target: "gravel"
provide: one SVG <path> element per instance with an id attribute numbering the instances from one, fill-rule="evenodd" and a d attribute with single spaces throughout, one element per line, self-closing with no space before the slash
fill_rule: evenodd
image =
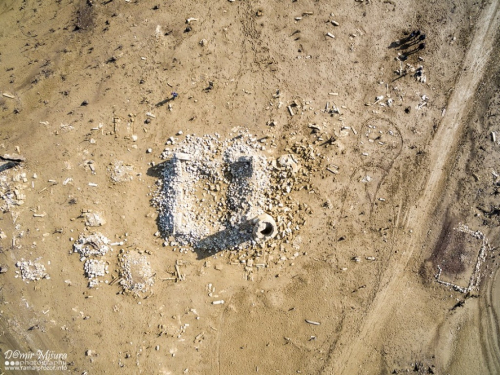
<path id="1" fill-rule="evenodd" d="M 101 256 L 106 254 L 111 249 L 109 245 L 109 241 L 106 237 L 99 233 L 96 233 L 86 236 L 83 234 L 80 235 L 78 241 L 73 245 L 74 252 L 81 254 L 81 261 L 85 261 L 86 257 L 93 256 Z"/>
<path id="2" fill-rule="evenodd" d="M 41 279 L 50 279 L 48 274 L 44 265 L 38 262 L 38 260 L 33 261 L 21 259 L 21 261 L 16 262 L 16 267 L 18 267 L 20 271 L 16 271 L 16 278 L 20 274 L 23 280 L 27 282 L 32 281 L 37 281 Z"/>
<path id="3" fill-rule="evenodd" d="M 100 233 L 94 233 L 86 236 L 82 233 L 73 247 L 73 251 L 80 254 L 80 260 L 85 261 L 84 266 L 85 275 L 89 280 L 88 287 L 92 288 L 96 286 L 101 282 L 98 277 L 104 276 L 109 272 L 108 267 L 105 261 L 96 259 L 94 258 L 103 256 L 112 249 L 109 244 L 109 240 Z"/>

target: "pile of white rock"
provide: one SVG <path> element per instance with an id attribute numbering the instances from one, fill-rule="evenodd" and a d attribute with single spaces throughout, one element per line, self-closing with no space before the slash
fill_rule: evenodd
<path id="1" fill-rule="evenodd" d="M 18 267 L 20 271 L 16 271 L 16 279 L 20 275 L 24 281 L 28 282 L 31 281 L 36 281 L 42 279 L 50 279 L 50 277 L 46 271 L 46 269 L 44 265 L 35 261 L 21 259 L 21 261 L 16 262 L 16 267 Z"/>
<path id="2" fill-rule="evenodd" d="M 84 261 L 87 257 L 92 256 L 101 256 L 106 254 L 111 249 L 109 245 L 109 240 L 104 236 L 100 233 L 96 233 L 88 235 L 81 234 L 78 239 L 73 246 L 74 252 L 81 254 L 81 261 Z"/>
<path id="3" fill-rule="evenodd" d="M 84 265 L 85 274 L 89 280 L 89 284 L 87 285 L 91 288 L 99 284 L 98 276 L 104 276 L 109 273 L 107 265 L 105 261 L 93 259 L 87 259 Z"/>
<path id="4" fill-rule="evenodd" d="M 109 170 L 111 180 L 116 183 L 128 182 L 133 180 L 133 173 L 134 173 L 132 165 L 127 165 L 122 161 L 118 160 L 108 167 L 108 172 Z"/>
<path id="5" fill-rule="evenodd" d="M 238 250 L 238 254 L 232 253 L 241 262 L 251 258 L 261 265 L 263 251 L 270 255 L 267 261 L 282 262 L 296 258 L 297 251 L 291 257 L 287 252 L 291 247 L 295 250 L 300 249 L 300 233 L 313 209 L 307 204 L 299 201 L 306 194 L 318 194 L 318 189 L 313 182 L 313 176 L 324 178 L 340 172 L 338 167 L 329 170 L 325 167 L 330 160 L 305 137 L 286 139 L 281 156 L 273 153 L 279 149 L 273 137 L 257 137 L 238 127 L 224 141 L 218 134 L 201 136 L 187 135 L 184 140 L 170 139 L 161 155 L 163 172 L 159 181 L 157 193 L 152 202 L 159 212 L 159 230 L 155 235 L 164 237 L 164 245 L 182 253 L 190 251 L 207 251 L 206 255 L 225 250 Z M 329 201 L 328 210 L 333 207 Z"/>
<path id="6" fill-rule="evenodd" d="M 267 202 L 266 193 L 270 185 L 269 178 L 271 167 L 263 153 L 264 146 L 255 138 L 244 132 L 235 137 L 221 142 L 219 134 L 200 137 L 187 135 L 185 140 L 179 143 L 175 149 L 166 148 L 161 157 L 168 160 L 164 163 L 163 176 L 160 182 L 159 192 L 154 201 L 160 212 L 159 220 L 161 232 L 166 239 L 173 238 L 171 242 L 184 246 L 188 246 L 218 249 L 239 246 L 246 242 L 251 242 L 251 229 L 245 228 L 249 221 L 264 213 L 263 208 Z"/>
<path id="7" fill-rule="evenodd" d="M 89 280 L 88 287 L 93 288 L 103 281 L 99 281 L 98 277 L 105 276 L 109 271 L 105 261 L 96 259 L 94 258 L 104 256 L 108 251 L 112 250 L 109 239 L 100 233 L 94 233 L 89 235 L 81 234 L 73 246 L 73 251 L 80 254 L 80 261 L 85 261 L 84 266 L 85 275 Z"/>
<path id="8" fill-rule="evenodd" d="M 227 193 L 228 207 L 230 215 L 229 221 L 232 226 L 238 226 L 241 224 L 253 219 L 264 212 L 262 208 L 266 205 L 266 201 L 264 193 L 268 190 L 270 185 L 269 176 L 270 172 L 268 163 L 266 157 L 258 154 L 251 144 L 249 145 L 238 142 L 230 145 L 225 151 L 224 156 L 225 167 L 229 170 L 231 178 Z"/>

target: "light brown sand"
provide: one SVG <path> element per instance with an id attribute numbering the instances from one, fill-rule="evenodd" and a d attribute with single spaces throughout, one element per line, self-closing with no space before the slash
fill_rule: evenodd
<path id="1" fill-rule="evenodd" d="M 19 152 L 27 158 L 23 166 L 0 173 L 26 196 L 24 204 L 1 214 L 0 228 L 6 236 L 1 242 L 0 264 L 10 267 L 1 277 L 0 346 L 3 354 L 10 350 L 67 352 L 68 370 L 75 373 L 234 374 L 264 373 L 383 374 L 418 369 L 419 373 L 454 374 L 497 373 L 500 366 L 498 350 L 498 286 L 496 250 L 489 252 L 480 272 L 484 282 L 468 297 L 435 282 L 437 265 L 442 265 L 448 280 L 467 280 L 470 267 L 460 268 L 471 251 L 445 248 L 446 236 L 460 221 L 485 234 L 493 248 L 498 241 L 498 218 L 484 214 L 498 203 L 492 169 L 496 168 L 500 148 L 491 141 L 491 130 L 500 133 L 498 45 L 499 7 L 497 2 L 428 3 L 377 1 L 318 2 L 210 1 L 193 2 L 109 1 L 31 1 L 2 1 L 0 7 L 0 91 L 14 97 L 0 97 L 0 154 Z M 180 254 L 155 236 L 157 215 L 150 203 L 159 172 L 150 166 L 157 162 L 167 139 L 182 130 L 184 134 L 220 134 L 225 139 L 237 125 L 260 137 L 268 136 L 266 155 L 270 160 L 288 152 L 295 142 L 312 145 L 316 154 L 323 155 L 317 171 L 310 169 L 312 189 L 294 192 L 293 199 L 311 206 L 306 225 L 298 232 L 301 242 L 263 249 L 265 268 L 244 269 L 236 252 L 222 252 L 215 258 L 200 259 L 197 253 Z M 111 273 L 102 279 L 111 282 L 117 275 L 119 250 L 143 252 L 157 276 L 151 293 L 135 297 L 122 291 L 118 283 L 88 290 L 82 265 L 69 240 L 87 232 L 80 212 L 89 209 L 103 213 L 107 223 L 99 230 L 114 242 L 127 241 L 106 256 Z M 427 83 L 418 82 L 411 73 L 398 79 L 397 49 L 387 47 L 417 27 L 427 34 L 425 51 L 410 56 L 407 63 L 424 66 Z M 41 258 L 51 279 L 27 283 L 15 277 L 17 260 Z M 113 184 L 108 168 L 118 159 L 134 167 L 133 181 Z M 366 135 L 372 126 L 395 133 L 376 149 Z M 392 106 L 368 105 L 381 95 L 394 99 Z M 180 94 L 170 105 L 156 106 L 174 91 Z M 325 103 L 339 107 L 341 114 L 324 113 Z M 28 182 L 12 182 L 13 177 L 25 171 Z M 176 263 L 185 280 L 173 281 Z M 292 118 L 286 107 L 295 101 L 298 105 Z M 322 128 L 319 133 L 310 132 L 309 123 Z M 325 170 L 338 165 L 338 175 Z M 145 124 L 147 111 L 156 117 Z M 333 144 L 323 142 L 333 136 Z"/>

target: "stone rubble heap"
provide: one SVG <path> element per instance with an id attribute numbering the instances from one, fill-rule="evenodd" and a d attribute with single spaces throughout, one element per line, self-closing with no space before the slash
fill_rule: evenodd
<path id="1" fill-rule="evenodd" d="M 26 187 L 28 180 L 25 172 L 23 172 L 13 175 L 9 172 L 5 171 L 0 174 L 0 198 L 4 201 L 0 207 L 1 212 L 10 212 L 12 208 L 24 204 L 27 196 L 22 192 Z"/>
<path id="2" fill-rule="evenodd" d="M 154 283 L 154 274 L 150 265 L 145 255 L 142 255 L 136 252 L 130 252 L 123 254 L 120 258 L 120 263 L 121 267 L 120 271 L 121 277 L 120 285 L 125 289 L 134 293 L 147 292 Z"/>
<path id="3" fill-rule="evenodd" d="M 165 239 L 165 246 L 179 247 L 186 252 L 187 248 L 209 250 L 253 249 L 262 248 L 264 244 L 256 242 L 251 224 L 253 219 L 263 214 L 269 214 L 276 222 L 276 236 L 264 245 L 269 248 L 275 248 L 278 243 L 293 243 L 298 231 L 305 223 L 305 215 L 310 214 L 312 209 L 306 204 L 302 204 L 291 198 L 290 194 L 303 190 L 309 193 L 314 193 L 311 178 L 312 173 L 318 171 L 324 159 L 307 141 L 295 141 L 291 147 L 284 149 L 288 153 L 276 159 L 268 159 L 262 151 L 266 151 L 265 138 L 259 140 L 244 131 L 240 131 L 237 135 L 224 141 L 216 134 L 199 137 L 188 135 L 179 143 L 169 140 L 169 144 L 160 157 L 166 160 L 163 164 L 163 174 L 157 194 L 153 201 L 159 212 L 159 225 L 161 234 Z"/>
<path id="4" fill-rule="evenodd" d="M 217 134 L 200 137 L 189 136 L 174 150 L 166 149 L 162 155 L 163 159 L 169 159 L 164 163 L 164 167 L 161 191 L 156 200 L 160 213 L 160 227 L 166 239 L 173 235 L 177 244 L 216 249 L 219 242 L 224 242 L 224 246 L 238 245 L 243 240 L 247 240 L 245 225 L 247 221 L 263 213 L 262 207 L 265 203 L 264 191 L 269 188 L 269 166 L 266 158 L 258 153 L 265 146 L 244 134 L 223 142 Z"/>
<path id="5" fill-rule="evenodd" d="M 101 260 L 91 259 L 86 259 L 84 266 L 85 273 L 89 281 L 88 287 L 91 288 L 98 285 L 99 281 L 96 277 L 103 276 L 109 273 L 107 263 Z"/>
<path id="6" fill-rule="evenodd" d="M 122 161 L 118 160 L 111 164 L 108 168 L 111 180 L 116 183 L 127 182 L 132 181 L 134 172 L 132 165 L 127 165 Z"/>
<path id="7" fill-rule="evenodd" d="M 165 237 L 175 236 L 176 241 L 183 245 L 194 244 L 208 234 L 207 221 L 216 221 L 215 215 L 207 218 L 208 210 L 195 213 L 192 208 L 205 202 L 208 188 L 212 190 L 221 189 L 220 183 L 216 185 L 217 181 L 223 181 L 220 169 L 220 162 L 214 159 L 220 142 L 217 137 L 205 137 L 201 138 L 188 136 L 185 144 L 180 146 L 175 152 L 169 149 L 164 151 L 161 158 L 168 159 L 164 164 L 163 178 L 160 182 L 162 186 L 159 196 L 156 201 L 160 212 L 160 228 Z M 202 185 L 208 186 L 202 194 L 202 197 L 198 197 L 197 186 Z M 215 212 L 219 213 L 216 207 Z"/>
<path id="8" fill-rule="evenodd" d="M 73 246 L 73 252 L 80 254 L 80 261 L 85 261 L 84 265 L 84 269 L 86 276 L 89 280 L 88 287 L 92 288 L 98 285 L 99 283 L 98 277 L 103 276 L 109 272 L 105 261 L 95 259 L 93 258 L 103 256 L 111 250 L 109 239 L 104 236 L 100 233 L 94 233 L 89 235 L 81 234 Z"/>
<path id="9" fill-rule="evenodd" d="M 41 279 L 50 279 L 50 277 L 46 271 L 46 269 L 44 265 L 35 261 L 21 259 L 21 261 L 16 262 L 16 267 L 18 267 L 20 271 L 16 271 L 16 278 L 20 275 L 23 280 L 27 282 L 32 281 L 37 281 Z"/>
<path id="10" fill-rule="evenodd" d="M 252 219 L 263 213 L 262 208 L 266 203 L 264 192 L 268 190 L 270 186 L 268 165 L 266 157 L 257 154 L 254 148 L 250 145 L 238 143 L 234 143 L 224 150 L 224 163 L 228 166 L 231 178 L 227 192 L 227 200 L 230 226 L 235 227 Z"/>
<path id="11" fill-rule="evenodd" d="M 73 246 L 74 252 L 81 254 L 81 261 L 84 261 L 87 257 L 92 256 L 101 256 L 106 254 L 111 249 L 109 245 L 109 241 L 106 237 L 99 233 L 96 233 L 86 236 L 83 234 L 80 235 L 78 240 Z"/>

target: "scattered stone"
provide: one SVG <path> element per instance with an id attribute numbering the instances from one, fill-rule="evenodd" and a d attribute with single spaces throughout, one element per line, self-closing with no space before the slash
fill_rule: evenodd
<path id="1" fill-rule="evenodd" d="M 4 174 L 0 174 L 0 197 L 4 202 L 0 209 L 4 212 L 10 211 L 13 207 L 23 205 L 26 198 L 25 194 L 22 193 L 26 186 L 26 185 L 21 182 L 27 182 L 26 173 L 23 172 L 18 174 L 12 175 Z"/>
<path id="2" fill-rule="evenodd" d="M 326 200 L 323 204 L 322 206 L 325 208 L 329 209 L 333 209 L 333 205 L 330 200 L 331 199 L 326 199 Z"/>
<path id="3" fill-rule="evenodd" d="M 283 155 L 277 159 L 278 164 L 283 167 L 290 168 L 294 174 L 295 173 L 299 170 L 300 167 L 297 161 L 294 157 L 294 156 L 290 154 L 285 154 L 287 155 Z"/>
<path id="4" fill-rule="evenodd" d="M 79 238 L 73 247 L 75 252 L 79 253 L 81 256 L 81 260 L 83 260 L 87 257 L 92 256 L 101 256 L 106 254 L 111 249 L 109 245 L 109 241 L 106 237 L 99 233 L 96 233 L 86 236 L 82 233 Z"/>
<path id="5" fill-rule="evenodd" d="M 247 250 L 234 260 L 237 265 L 249 259 L 255 259 L 255 263 L 264 266 L 268 263 L 259 258 L 259 251 L 252 251 L 262 248 L 264 240 L 267 248 L 274 248 L 280 241 L 295 244 L 295 239 L 306 220 L 306 215 L 313 214 L 308 204 L 301 204 L 292 194 L 303 189 L 313 194 L 312 172 L 323 171 L 325 157 L 317 152 L 307 139 L 294 142 L 278 160 L 270 160 L 263 155 L 264 145 L 261 138 L 253 137 L 244 129 L 233 128 L 235 135 L 223 141 L 218 134 L 199 137 L 188 135 L 175 147 L 164 149 L 161 158 L 165 159 L 162 177 L 158 182 L 158 189 L 152 201 L 159 212 L 159 230 L 164 239 L 164 246 L 171 246 L 173 251 L 187 252 L 197 249 L 211 252 L 225 250 Z M 261 230 L 254 220 L 265 213 L 273 220 L 263 221 Z M 281 257 L 269 257 L 273 260 L 277 263 Z M 276 247 L 284 252 L 285 248 Z"/>

